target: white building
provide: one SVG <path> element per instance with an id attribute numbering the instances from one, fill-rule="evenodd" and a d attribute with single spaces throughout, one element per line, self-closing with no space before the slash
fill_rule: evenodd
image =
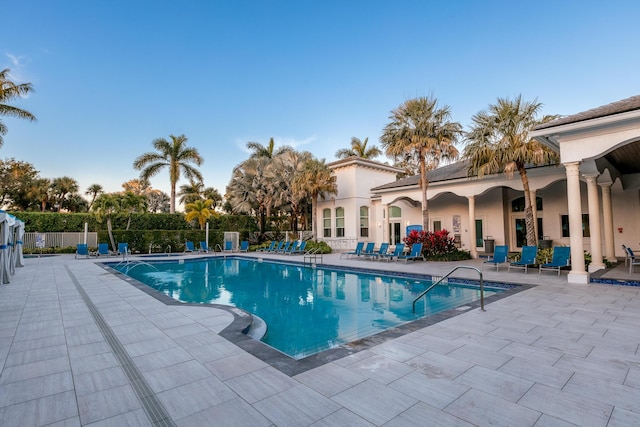
<path id="1" fill-rule="evenodd" d="M 534 212 L 537 217 L 537 234 L 542 244 L 571 246 L 572 267 L 568 277 L 569 282 L 587 283 L 589 279 L 585 266 L 583 251 L 591 252 L 593 260 L 589 267 L 590 272 L 604 268 L 603 257 L 611 261 L 624 256 L 622 245 L 640 247 L 640 95 L 630 98 L 557 120 L 537 128 L 531 135 L 560 154 L 560 164 L 556 166 L 532 167 L 527 170 L 532 199 L 536 201 Z M 373 161 L 352 157 L 328 164 L 337 177 L 338 194 L 318 203 L 319 239 L 326 241 L 334 250 L 352 249 L 358 241 L 399 243 L 406 235 L 406 226 L 422 224 L 419 176 L 395 180 L 398 169 Z M 493 240 L 496 245 L 505 244 L 512 250 L 518 250 L 525 244 L 523 188 L 519 175 L 496 174 L 482 177 L 467 177 L 467 164 L 460 162 L 428 172 L 429 184 L 427 194 L 431 230 L 446 229 L 456 240 L 461 249 L 468 250 L 474 258 L 484 251 L 485 240 Z"/>

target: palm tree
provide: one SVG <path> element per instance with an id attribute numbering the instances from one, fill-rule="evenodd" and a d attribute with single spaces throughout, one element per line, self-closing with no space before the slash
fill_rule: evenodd
<path id="1" fill-rule="evenodd" d="M 442 161 L 455 160 L 458 156 L 458 151 L 454 146 L 463 129 L 459 123 L 450 121 L 451 114 L 449 106 L 438 107 L 436 98 L 420 97 L 405 102 L 391 112 L 390 118 L 391 122 L 385 126 L 380 140 L 388 156 L 397 159 L 407 155 L 411 155 L 416 158 L 420 166 L 420 186 L 422 194 L 422 208 L 423 230 L 429 230 L 429 215 L 427 201 L 428 175 L 427 176 L 428 166 L 435 167 Z"/>
<path id="2" fill-rule="evenodd" d="M 145 198 L 146 196 L 147 209 L 149 212 L 158 213 L 168 213 L 170 210 L 170 200 L 169 195 L 159 190 L 155 189 L 149 189 L 146 193 Z"/>
<path id="3" fill-rule="evenodd" d="M 51 180 L 44 178 L 38 178 L 33 181 L 31 186 L 28 192 L 29 197 L 38 201 L 40 206 L 41 212 L 45 212 L 48 203 L 51 196 Z"/>
<path id="4" fill-rule="evenodd" d="M 67 176 L 62 176 L 64 177 L 54 178 L 51 185 L 53 195 L 58 212 L 62 209 L 68 196 L 78 192 L 79 186 L 76 180 L 72 178 Z"/>
<path id="5" fill-rule="evenodd" d="M 246 147 L 253 152 L 250 157 L 265 157 L 271 159 L 275 156 L 282 153 L 293 150 L 293 148 L 288 146 L 283 146 L 275 150 L 275 143 L 273 137 L 271 137 L 268 144 L 266 146 L 261 144 L 257 142 L 247 142 Z"/>
<path id="6" fill-rule="evenodd" d="M 367 148 L 368 141 L 368 137 L 363 141 L 355 137 L 351 137 L 351 149 L 341 149 L 337 151 L 335 155 L 338 159 L 351 157 L 354 156 L 366 159 L 373 159 L 381 155 L 382 151 L 376 146 L 374 146 Z"/>
<path id="7" fill-rule="evenodd" d="M 211 216 L 218 217 L 218 215 L 212 208 L 213 201 L 209 199 L 205 200 L 198 199 L 191 203 L 189 203 L 185 206 L 186 212 L 185 219 L 189 222 L 194 220 L 198 221 L 201 230 L 204 230 L 206 222 Z"/>
<path id="8" fill-rule="evenodd" d="M 190 181 L 189 184 L 181 185 L 178 194 L 179 198 L 179 202 L 184 205 L 195 202 L 197 200 L 201 200 L 204 189 L 204 185 L 202 182 Z"/>
<path id="9" fill-rule="evenodd" d="M 465 136 L 469 143 L 465 146 L 464 157 L 469 161 L 468 174 L 472 176 L 504 172 L 512 175 L 516 170 L 520 175 L 524 191 L 525 203 L 525 217 L 527 245 L 536 245 L 535 224 L 526 169 L 526 165 L 543 165 L 556 163 L 559 155 L 529 137 L 529 133 L 535 126 L 555 119 L 559 116 L 549 115 L 537 118 L 543 105 L 536 100 L 529 102 L 523 100 L 522 95 L 518 95 L 514 100 L 499 98 L 495 104 L 489 106 L 488 110 L 479 112 L 472 117 L 473 124 Z"/>
<path id="10" fill-rule="evenodd" d="M 222 202 L 223 198 L 221 194 L 220 194 L 218 190 L 212 187 L 207 187 L 203 190 L 202 195 L 205 199 L 209 199 L 213 201 L 212 208 L 216 208 Z"/>
<path id="11" fill-rule="evenodd" d="M 227 187 L 227 197 L 234 211 L 249 214 L 255 214 L 258 218 L 261 232 L 265 233 L 266 218 L 268 210 L 273 204 L 274 194 L 272 186 L 272 169 L 268 168 L 271 160 L 265 157 L 252 157 L 235 167 L 233 171 L 231 180 Z"/>
<path id="12" fill-rule="evenodd" d="M 295 175 L 292 184 L 293 191 L 299 194 L 306 194 L 311 198 L 312 208 L 312 233 L 314 241 L 317 241 L 317 205 L 318 197 L 325 197 L 326 194 L 337 194 L 336 176 L 332 172 L 327 166 L 324 159 L 320 160 L 313 158 L 306 161 L 302 170 Z"/>
<path id="13" fill-rule="evenodd" d="M 152 189 L 148 180 L 132 179 L 123 183 L 122 182 L 122 187 L 125 192 L 131 192 L 137 195 L 143 195 L 147 193 Z"/>
<path id="14" fill-rule="evenodd" d="M 127 223 L 126 230 L 130 230 L 131 218 L 132 214 L 137 213 L 144 213 L 147 208 L 146 197 L 143 195 L 139 195 L 134 193 L 130 191 L 126 191 L 121 197 L 120 208 L 128 214 L 128 219 Z"/>
<path id="15" fill-rule="evenodd" d="M 272 180 L 272 190 L 276 207 L 290 212 L 291 216 L 291 228 L 294 232 L 298 231 L 298 218 L 302 212 L 307 195 L 304 191 L 300 191 L 292 185 L 296 175 L 303 172 L 307 161 L 313 158 L 312 154 L 306 151 L 300 152 L 294 150 L 282 153 L 274 157 L 270 165 Z"/>
<path id="16" fill-rule="evenodd" d="M 201 173 L 190 164 L 195 163 L 198 167 L 203 163 L 203 159 L 195 148 L 186 147 L 187 138 L 183 135 L 178 136 L 170 135 L 171 143 L 163 138 L 158 138 L 153 141 L 153 145 L 157 152 L 148 152 L 143 154 L 136 158 L 133 165 L 136 170 L 142 170 L 140 177 L 144 180 L 148 180 L 167 166 L 169 170 L 171 189 L 171 202 L 170 213 L 175 213 L 176 189 L 176 185 L 179 180 L 182 172 L 188 179 L 202 181 L 203 179 Z"/>
<path id="17" fill-rule="evenodd" d="M 91 200 L 89 204 L 89 211 L 95 201 L 95 200 L 98 195 L 103 193 L 104 191 L 103 187 L 99 184 L 93 184 L 89 186 L 85 192 L 85 195 L 90 196 L 91 196 Z"/>
<path id="18" fill-rule="evenodd" d="M 10 80 L 9 79 L 10 69 L 5 69 L 0 72 L 0 116 L 9 116 L 35 121 L 36 119 L 34 115 L 27 111 L 7 104 L 9 102 L 26 95 L 33 90 L 32 83 L 27 83 L 17 84 Z M 8 132 L 8 129 L 4 123 L 0 120 L 0 147 L 4 143 L 2 136 Z"/>
<path id="19" fill-rule="evenodd" d="M 121 211 L 121 196 L 116 193 L 103 193 L 97 197 L 92 207 L 92 211 L 95 213 L 97 221 L 101 222 L 106 218 L 108 234 L 112 245 L 112 250 L 116 252 L 117 248 L 112 231 L 112 216 Z"/>

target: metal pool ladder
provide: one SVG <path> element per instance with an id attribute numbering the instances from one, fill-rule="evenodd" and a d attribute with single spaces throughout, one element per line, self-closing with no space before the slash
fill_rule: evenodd
<path id="1" fill-rule="evenodd" d="M 417 297 L 414 300 L 412 310 L 415 315 L 415 305 L 418 300 L 423 297 L 436 286 L 441 283 L 444 279 L 448 278 L 452 273 L 459 269 L 468 269 L 476 271 L 479 275 L 480 279 L 480 297 L 481 311 L 485 311 L 484 306 L 484 293 L 483 276 L 482 272 L 478 269 L 474 267 L 468 266 L 457 266 L 450 271 L 430 286 Z"/>

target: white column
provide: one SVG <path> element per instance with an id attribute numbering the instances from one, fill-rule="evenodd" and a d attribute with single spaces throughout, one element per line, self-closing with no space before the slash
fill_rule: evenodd
<path id="1" fill-rule="evenodd" d="M 590 175 L 585 175 L 587 186 L 589 216 L 590 238 L 591 245 L 590 245 L 592 260 L 588 268 L 590 273 L 605 268 L 603 261 L 602 252 L 601 222 L 600 217 L 600 205 L 597 181 L 597 174 L 592 174 Z"/>
<path id="2" fill-rule="evenodd" d="M 390 243 L 391 245 L 391 237 L 389 233 L 389 206 L 388 204 L 383 207 L 384 211 L 383 216 L 384 214 L 383 229 L 383 241 L 386 241 Z M 384 239 L 385 234 L 387 236 L 385 240 Z"/>
<path id="3" fill-rule="evenodd" d="M 477 237 L 476 233 L 475 218 L 475 196 L 467 196 L 468 200 L 469 218 L 469 232 L 470 248 L 470 252 L 471 258 L 475 259 L 479 257 L 478 256 L 476 241 Z"/>
<path id="4" fill-rule="evenodd" d="M 614 239 L 614 233 L 612 209 L 611 194 L 611 183 L 600 184 L 602 192 L 603 218 L 603 224 L 605 244 L 605 255 L 608 262 L 616 262 Z"/>
<path id="5" fill-rule="evenodd" d="M 589 283 L 589 275 L 585 270 L 585 266 L 583 249 L 582 214 L 580 189 L 579 166 L 579 162 L 571 162 L 564 165 L 566 170 L 567 182 L 567 198 L 569 222 L 570 243 L 571 251 L 571 270 L 568 276 L 568 282 L 572 283 L 585 284 Z"/>

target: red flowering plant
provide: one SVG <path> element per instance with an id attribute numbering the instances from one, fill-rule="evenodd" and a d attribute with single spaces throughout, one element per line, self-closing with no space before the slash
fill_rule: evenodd
<path id="1" fill-rule="evenodd" d="M 431 257 L 445 255 L 457 251 L 453 237 L 450 237 L 448 231 L 444 229 L 436 232 L 424 231 L 420 231 L 412 230 L 403 240 L 409 247 L 415 243 L 423 243 L 423 255 L 428 258 Z"/>

